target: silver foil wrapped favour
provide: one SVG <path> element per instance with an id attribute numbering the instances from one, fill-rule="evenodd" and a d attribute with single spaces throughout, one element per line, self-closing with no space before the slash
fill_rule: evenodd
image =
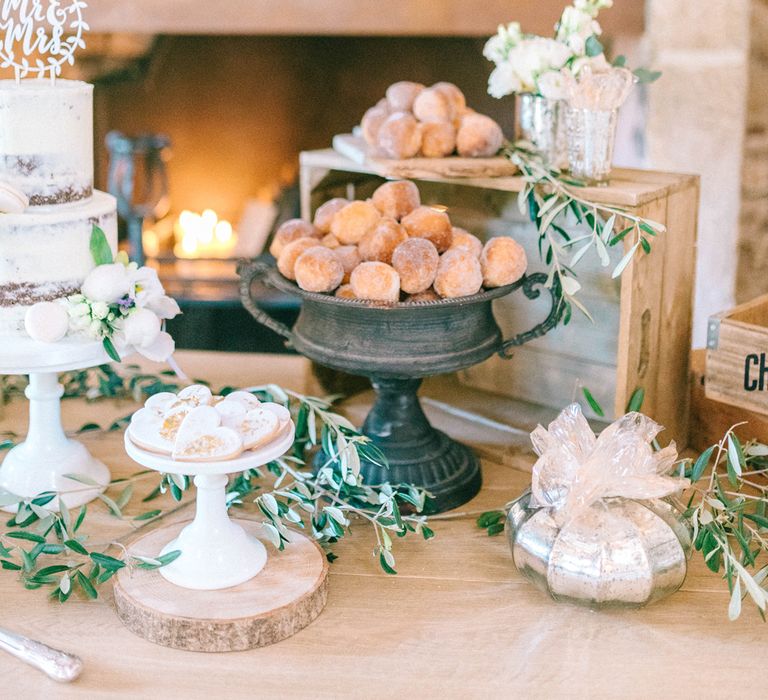
<path id="1" fill-rule="evenodd" d="M 639 607 L 676 591 L 684 581 L 692 539 L 688 525 L 667 497 L 688 486 L 688 480 L 668 475 L 678 457 L 674 443 L 656 452 L 650 444 L 662 428 L 641 413 L 626 414 L 596 437 L 577 404 L 573 403 L 546 430 L 539 425 L 530 437 L 539 457 L 533 468 L 531 489 L 514 502 L 508 516 L 507 531 L 515 565 L 522 574 L 555 599 L 596 607 Z"/>

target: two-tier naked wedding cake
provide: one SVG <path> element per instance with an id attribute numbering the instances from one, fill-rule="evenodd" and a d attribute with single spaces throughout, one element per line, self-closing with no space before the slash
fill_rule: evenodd
<path id="1" fill-rule="evenodd" d="M 93 189 L 93 85 L 67 80 L 28 79 L 19 81 L 0 80 L 0 240 L 0 338 L 25 335 L 24 322 L 27 309 L 37 302 L 55 300 L 77 292 L 95 264 L 89 246 L 94 224 L 102 228 L 114 253 L 117 245 L 116 200 L 110 195 Z"/>

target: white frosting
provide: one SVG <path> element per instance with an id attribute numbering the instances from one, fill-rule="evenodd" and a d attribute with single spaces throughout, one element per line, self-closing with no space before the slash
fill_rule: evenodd
<path id="1" fill-rule="evenodd" d="M 17 188 L 5 182 L 0 182 L 0 213 L 5 213 L 18 214 L 23 212 L 29 205 L 29 200 L 25 193 Z"/>
<path id="2" fill-rule="evenodd" d="M 15 80 L 0 80 L 0 179 L 17 187 L 27 194 L 33 206 L 50 205 L 87 200 L 92 192 L 93 182 L 93 110 L 92 103 L 93 85 L 78 81 L 28 79 L 16 84 Z"/>
<path id="3" fill-rule="evenodd" d="M 0 214 L 0 335 L 24 333 L 24 317 L 27 310 L 34 303 L 67 295 L 78 289 L 94 265 L 90 249 L 90 239 L 94 222 L 102 228 L 113 251 L 117 250 L 117 237 L 116 200 L 111 195 L 97 191 L 90 202 L 76 206 L 47 209 L 29 209 L 24 214 Z M 16 303 L 9 303 L 16 294 L 19 298 Z"/>

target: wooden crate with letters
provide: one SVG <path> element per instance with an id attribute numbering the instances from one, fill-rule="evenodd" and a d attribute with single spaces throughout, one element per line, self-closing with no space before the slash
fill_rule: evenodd
<path id="1" fill-rule="evenodd" d="M 585 196 L 665 224 L 668 232 L 655 238 L 651 255 L 637 255 L 620 279 L 611 279 L 611 267 L 603 268 L 597 259 L 588 255 L 579 264 L 580 296 L 595 317 L 595 324 L 576 311 L 570 324 L 520 348 L 511 361 L 495 357 L 460 373 L 460 381 L 470 386 L 552 408 L 552 415 L 576 397 L 580 386 L 586 386 L 610 416 L 621 414 L 637 387 L 645 389 L 644 410 L 668 429 L 664 434 L 686 445 L 689 431 L 689 365 L 699 184 L 697 176 L 636 170 L 616 169 L 609 186 L 583 189 Z M 425 203 L 446 205 L 452 221 L 482 238 L 510 234 L 527 249 L 531 270 L 544 269 L 537 250 L 537 233 L 532 223 L 518 213 L 516 198 L 524 183 L 518 176 L 478 177 L 448 177 L 428 172 L 413 172 Z M 300 173 L 302 216 L 309 219 L 318 206 L 332 196 L 366 198 L 391 172 L 382 171 L 379 163 L 356 159 L 332 149 L 302 152 Z M 525 303 L 514 295 L 496 302 L 495 313 L 503 331 L 510 334 L 534 324 L 545 314 L 545 299 Z M 611 250 L 613 265 L 624 252 L 617 246 Z"/>
<path id="2" fill-rule="evenodd" d="M 762 414 L 768 414 L 768 295 L 764 295 L 723 313 L 710 317 L 708 325 L 705 388 L 706 397 L 733 406 Z"/>

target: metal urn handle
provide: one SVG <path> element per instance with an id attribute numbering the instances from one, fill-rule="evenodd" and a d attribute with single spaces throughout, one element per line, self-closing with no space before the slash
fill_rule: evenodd
<path id="1" fill-rule="evenodd" d="M 240 297 L 244 306 L 258 322 L 289 341 L 293 341 L 293 335 L 290 328 L 278 321 L 262 310 L 255 304 L 250 293 L 252 283 L 257 279 L 264 279 L 274 266 L 262 260 L 251 261 L 243 260 L 238 265 L 237 273 L 240 277 Z"/>
<path id="2" fill-rule="evenodd" d="M 555 328 L 561 320 L 565 310 L 565 306 L 563 302 L 562 289 L 559 280 L 555 277 L 551 286 L 545 287 L 549 276 L 544 273 L 540 272 L 525 276 L 520 280 L 523 292 L 527 298 L 532 300 L 538 298 L 541 292 L 537 287 L 544 286 L 550 293 L 552 301 L 550 312 L 545 320 L 530 330 L 516 335 L 511 338 L 502 341 L 498 354 L 505 359 L 510 359 L 513 355 L 515 348 L 542 336 Z"/>
<path id="3" fill-rule="evenodd" d="M 15 656 L 26 663 L 37 668 L 54 680 L 61 682 L 72 682 L 81 674 L 83 663 L 78 656 L 53 648 L 42 643 L 0 628 L 0 648 Z"/>

